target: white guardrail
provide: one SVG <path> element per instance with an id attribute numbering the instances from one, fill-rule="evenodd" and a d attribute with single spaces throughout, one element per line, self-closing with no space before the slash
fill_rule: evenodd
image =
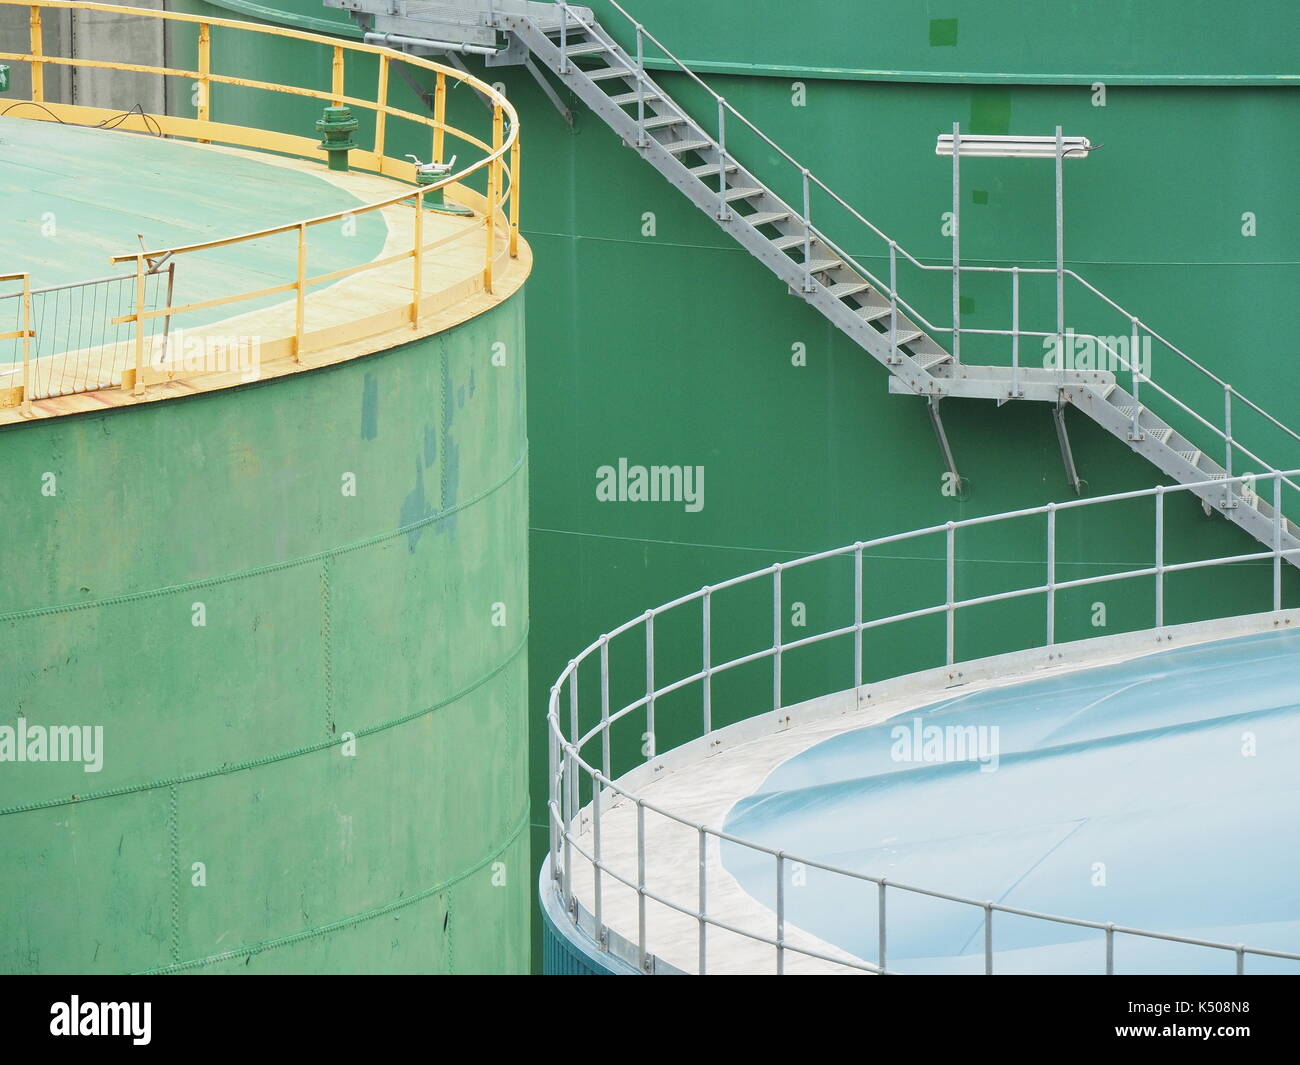
<path id="1" fill-rule="evenodd" d="M 1160 487 L 962 520 L 882 537 L 782 563 L 706 587 L 645 612 L 596 640 L 570 661 L 550 691 L 548 718 L 550 758 L 548 781 L 549 867 L 560 904 L 571 923 L 594 930 L 593 939 L 621 960 L 646 972 L 653 966 L 651 944 L 647 943 L 646 906 L 650 901 L 694 920 L 698 927 L 698 974 L 708 973 L 709 931 L 714 928 L 772 946 L 777 974 L 782 974 L 788 952 L 868 972 L 888 974 L 888 893 L 904 892 L 976 907 L 983 912 L 985 974 L 994 973 L 994 915 L 1000 913 L 1105 932 L 1105 973 L 1114 974 L 1114 937 L 1131 936 L 1227 951 L 1235 955 L 1237 974 L 1244 974 L 1247 954 L 1300 961 L 1300 954 L 1207 940 L 1044 913 L 954 895 L 825 864 L 743 839 L 712 825 L 697 823 L 652 803 L 612 778 L 611 731 L 619 722 L 631 722 L 637 747 L 648 751 L 647 763 L 658 757 L 656 701 L 693 686 L 700 690 L 697 737 L 713 736 L 713 679 L 723 673 L 767 658 L 771 661 L 772 711 L 782 710 L 782 658 L 795 649 L 840 638 L 852 644 L 853 687 L 863 686 L 864 633 L 909 620 L 937 615 L 945 617 L 945 665 L 957 663 L 956 612 L 997 601 L 1044 596 L 1045 644 L 1055 646 L 1058 592 L 1108 582 L 1154 578 L 1155 628 L 1165 626 L 1165 581 L 1168 574 L 1218 566 L 1272 561 L 1272 610 L 1282 610 L 1282 562 L 1293 552 L 1282 550 L 1281 507 L 1275 507 L 1273 550 L 1172 563 L 1165 561 L 1165 503 L 1170 494 L 1191 491 L 1205 484 Z M 878 956 L 875 961 L 849 961 L 790 942 L 786 934 L 785 889 L 788 868 L 796 864 L 877 887 Z M 1060 512 L 1145 499 L 1154 502 L 1154 556 L 1152 565 L 1065 581 L 1057 577 L 1057 519 Z M 1046 524 L 1045 581 L 1031 586 L 963 599 L 957 598 L 958 534 L 968 528 L 1042 516 Z M 927 537 L 944 538 L 946 590 L 942 603 L 870 620 L 864 613 L 863 555 L 874 548 L 917 541 Z M 707 848 L 710 838 L 770 856 L 774 864 L 776 906 L 770 935 L 740 928 L 709 912 Z M 782 639 L 782 574 L 828 561 L 853 558 L 853 623 L 794 640 Z M 713 661 L 712 605 L 719 593 L 758 581 L 771 581 L 772 645 L 724 662 Z M 695 832 L 699 842 L 699 880 L 692 898 L 670 898 L 647 887 L 645 817 L 648 812 Z M 702 632 L 701 669 L 667 683 L 655 673 L 655 622 L 668 614 L 697 609 Z M 645 650 L 644 695 L 616 709 L 610 709 L 610 647 L 616 639 L 635 641 L 639 631 Z M 636 816 L 636 868 L 618 868 L 602 851 L 601 814 L 615 803 L 634 803 Z M 635 941 L 604 924 L 603 895 L 607 880 L 636 893 L 638 917 Z M 579 675 L 584 666 L 599 673 L 600 720 L 584 732 L 579 727 Z M 1283 481 L 1300 473 L 1294 470 L 1232 478 L 1243 485 L 1271 482 L 1275 502 L 1280 500 Z M 592 879 L 592 912 L 580 905 L 575 886 L 575 862 L 585 865 Z M 686 723 L 673 717 L 673 735 L 680 736 Z M 579 826 L 590 822 L 589 847 Z M 560 707 L 567 688 L 568 722 Z"/>

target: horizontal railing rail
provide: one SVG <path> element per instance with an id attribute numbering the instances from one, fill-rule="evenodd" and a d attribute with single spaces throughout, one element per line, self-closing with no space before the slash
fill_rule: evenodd
<path id="1" fill-rule="evenodd" d="M 1233 432 L 1234 403 L 1262 419 L 1270 430 L 1282 434 L 1290 442 L 1300 442 L 1299 434 L 1076 272 L 1062 265 L 1054 267 L 970 265 L 926 263 L 890 236 L 708 84 L 617 0 L 604 0 L 628 22 L 635 35 L 634 72 L 641 83 L 654 85 L 645 67 L 645 44 L 654 45 L 671 66 L 709 96 L 718 109 L 716 143 L 723 161 L 739 161 L 726 145 L 726 117 L 734 118 L 794 169 L 802 185 L 802 208 L 791 206 L 792 214 L 812 237 L 824 245 L 929 333 L 952 336 L 955 362 L 961 360 L 956 346 L 962 334 L 1009 337 L 1014 378 L 1010 398 L 1016 398 L 1022 364 L 1019 341 L 1023 338 L 1055 339 L 1058 353 L 1064 340 L 1065 286 L 1066 281 L 1102 301 L 1121 318 L 1125 333 L 1159 344 L 1199 377 L 1223 392 L 1222 427 L 1196 411 L 1153 380 L 1151 365 L 1144 368 L 1110 349 L 1121 368 L 1129 373 L 1135 400 L 1140 384 L 1148 384 L 1165 401 L 1193 419 L 1198 429 L 1208 429 L 1225 449 L 1224 470 L 1232 475 L 1234 453 L 1260 465 L 1269 475 L 1295 462 L 1266 461 L 1240 439 L 1240 423 Z M 901 294 L 898 272 L 899 260 L 920 271 L 952 274 L 955 280 L 965 273 L 1005 274 L 1012 278 L 1008 329 L 961 328 L 955 299 L 951 324 L 934 322 Z M 881 255 L 888 258 L 888 278 L 879 277 L 812 221 L 811 190 L 816 189 L 884 244 Z M 1050 330 L 1031 331 L 1020 327 L 1020 278 L 1034 275 L 1054 276 L 1058 281 L 1055 299 L 1056 322 Z M 594 28 L 572 7 L 560 0 L 558 4 L 569 20 L 590 31 Z M 1109 334 L 1099 330 L 1071 335 L 1096 342 Z M 646 143 L 641 131 L 637 144 Z M 644 122 L 643 106 L 638 121 Z"/>
<path id="2" fill-rule="evenodd" d="M 1212 567 L 1272 562 L 1271 611 L 1283 610 L 1283 562 L 1300 551 L 1284 547 L 1280 500 L 1284 483 L 1300 469 L 1272 473 L 1274 537 L 1271 550 L 1170 562 L 1166 555 L 1165 516 L 1168 497 L 1220 482 L 1165 486 L 969 518 L 863 541 L 773 565 L 705 587 L 648 610 L 600 636 L 569 662 L 550 690 L 547 719 L 549 736 L 548 799 L 549 869 L 563 906 L 576 928 L 580 911 L 592 917 L 598 943 L 606 950 L 626 932 L 605 924 L 604 893 L 612 883 L 636 894 L 638 917 L 632 955 L 621 959 L 650 972 L 656 959 L 647 924 L 647 905 L 653 903 L 697 923 L 697 973 L 709 972 L 709 932 L 722 931 L 772 948 L 776 972 L 784 973 L 788 953 L 873 973 L 888 973 L 888 893 L 935 898 L 981 911 L 984 928 L 984 973 L 993 974 L 996 955 L 993 922 L 995 913 L 1105 932 L 1105 973 L 1115 973 L 1115 936 L 1164 941 L 1233 954 L 1236 973 L 1244 973 L 1246 955 L 1300 961 L 1300 953 L 1174 934 L 1165 931 L 1053 914 L 967 897 L 819 861 L 744 838 L 651 801 L 613 769 L 613 728 L 627 720 L 648 767 L 659 758 L 657 707 L 669 695 L 698 687 L 698 716 L 672 718 L 673 735 L 691 734 L 679 747 L 714 737 L 713 679 L 730 670 L 764 660 L 771 660 L 772 705 L 740 720 L 776 715 L 787 707 L 782 678 L 782 656 L 801 647 L 852 638 L 851 670 L 821 695 L 863 688 L 866 633 L 922 617 L 944 617 L 943 667 L 959 664 L 956 619 L 961 610 L 1034 596 L 1044 598 L 1044 641 L 1022 649 L 1057 647 L 1058 595 L 1068 590 L 1121 581 L 1153 579 L 1155 630 L 1166 628 L 1165 589 L 1167 576 Z M 786 873 L 795 865 L 876 887 L 878 954 L 874 960 L 819 949 L 806 939 L 791 940 L 785 903 Z M 1061 514 L 1145 500 L 1153 502 L 1153 563 L 1069 580 L 1058 576 L 1058 522 Z M 1045 519 L 1045 579 L 988 594 L 958 598 L 959 533 L 1035 517 Z M 867 617 L 863 575 L 864 559 L 874 549 L 913 542 L 942 536 L 945 595 L 940 602 L 878 618 Z M 772 932 L 759 931 L 710 910 L 708 847 L 725 843 L 773 859 L 775 878 Z M 853 560 L 853 621 L 796 640 L 784 637 L 782 577 L 830 560 Z M 726 661 L 715 661 L 713 607 L 720 593 L 760 581 L 771 581 L 772 642 Z M 691 898 L 675 897 L 649 884 L 646 814 L 697 835 L 700 880 Z M 655 622 L 672 614 L 682 618 L 685 608 L 699 621 L 701 669 L 669 680 L 656 673 Z M 612 707 L 611 645 L 630 634 L 634 646 L 644 643 L 644 694 Z M 635 810 L 635 869 L 618 863 L 603 851 L 602 816 L 621 803 Z M 585 667 L 598 674 L 600 717 L 585 730 L 580 723 L 579 677 Z M 574 865 L 583 862 L 592 875 L 591 910 L 580 901 Z M 561 703 L 567 691 L 567 721 Z"/>
<path id="3" fill-rule="evenodd" d="M 28 9 L 30 34 L 27 52 L 0 52 L 0 61 L 27 63 L 32 78 L 29 103 L 40 105 L 33 118 L 79 121 L 123 117 L 103 108 L 56 103 L 46 98 L 45 68 L 85 68 L 150 74 L 193 81 L 195 116 L 127 115 L 159 133 L 205 143 L 225 143 L 322 161 L 326 154 L 314 138 L 215 121 L 212 117 L 214 86 L 250 89 L 360 109 L 374 115 L 370 144 L 349 151 L 350 167 L 407 182 L 417 179 L 415 164 L 386 154 L 390 118 L 424 127 L 430 137 L 430 162 L 439 167 L 435 180 L 342 211 L 300 219 L 203 242 L 125 252 L 110 257 L 111 264 L 133 266 L 133 272 L 117 275 L 136 284 L 129 306 L 105 319 L 104 328 L 127 326 L 132 332 L 129 354 L 109 371 L 115 382 L 139 395 L 153 367 L 147 366 L 151 322 L 201 310 L 283 296 L 293 305 L 292 326 L 282 337 L 268 337 L 262 349 L 273 354 L 283 347 L 298 362 L 311 348 L 314 336 L 307 328 L 307 289 L 409 260 L 411 299 L 405 306 L 365 319 L 371 336 L 408 324 L 418 330 L 424 313 L 425 268 L 431 251 L 481 232 L 482 262 L 465 276 L 471 287 L 490 293 L 504 262 L 518 255 L 520 181 L 518 116 L 514 107 L 496 87 L 458 69 L 385 47 L 287 28 L 191 14 L 67 0 L 0 0 L 0 5 Z M 144 281 L 161 262 L 287 234 L 297 234 L 295 276 L 278 284 L 173 306 L 171 294 L 160 304 L 149 301 Z M 195 28 L 194 62 L 190 67 L 163 66 L 51 54 L 45 47 L 43 13 L 64 10 L 109 14 Z M 299 41 L 325 50 L 329 60 L 329 87 L 313 88 L 222 73 L 213 65 L 213 29 Z M 308 234 L 314 227 L 375 212 L 411 208 L 413 236 L 408 249 L 376 260 L 316 274 L 309 272 Z M 394 62 L 433 74 L 432 115 L 412 112 L 389 101 L 389 73 Z M 477 218 L 449 237 L 425 238 L 426 200 L 449 188 L 474 208 Z M 446 115 L 448 87 L 460 83 L 469 85 L 490 104 L 490 126 L 481 136 L 448 123 Z M 345 92 L 349 56 L 374 60 L 377 72 L 373 97 Z M 23 391 L 3 393 L 30 413 L 32 372 L 29 361 L 60 356 L 26 346 L 23 355 Z M 445 161 L 449 136 L 479 153 L 458 167 Z M 462 183 L 477 173 L 485 173 L 485 195 L 470 192 Z M 77 392 L 101 388 L 104 382 L 87 380 Z"/>

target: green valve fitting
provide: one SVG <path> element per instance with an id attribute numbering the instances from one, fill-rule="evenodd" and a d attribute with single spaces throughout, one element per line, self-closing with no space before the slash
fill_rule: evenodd
<path id="1" fill-rule="evenodd" d="M 315 128 L 322 138 L 319 147 L 327 152 L 329 169 L 337 171 L 345 171 L 349 169 L 347 152 L 359 146 L 351 139 L 351 134 L 358 128 L 359 122 L 352 114 L 350 108 L 343 106 L 330 106 L 325 108 L 323 117 L 315 123 Z"/>
<path id="2" fill-rule="evenodd" d="M 406 156 L 414 162 L 417 182 L 421 186 L 435 185 L 453 171 L 456 160 L 455 155 L 446 163 L 422 163 L 417 156 L 409 154 Z M 469 216 L 473 213 L 468 207 L 445 202 L 442 187 L 424 194 L 423 201 L 426 209 L 448 214 Z"/>

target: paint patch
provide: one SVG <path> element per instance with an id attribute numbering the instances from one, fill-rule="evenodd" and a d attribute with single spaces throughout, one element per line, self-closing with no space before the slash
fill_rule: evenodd
<path id="1" fill-rule="evenodd" d="M 979 205 L 987 205 L 989 202 L 989 194 L 987 190 L 979 189 L 974 189 L 972 192 L 972 203 Z"/>
<path id="2" fill-rule="evenodd" d="M 366 372 L 363 381 L 363 386 L 361 420 L 361 435 L 363 440 L 373 440 L 377 437 L 378 419 L 379 393 L 377 375 L 373 372 Z"/>
<path id="3" fill-rule="evenodd" d="M 929 43 L 931 47 L 951 47 L 956 46 L 958 38 L 958 19 L 930 19 L 929 24 Z"/>
<path id="4" fill-rule="evenodd" d="M 424 434 L 423 438 L 424 450 L 424 463 L 426 468 L 433 465 L 437 455 L 437 437 L 433 430 L 432 426 L 427 423 L 424 426 Z"/>
<path id="5" fill-rule="evenodd" d="M 959 299 L 959 306 L 960 312 L 962 315 L 973 313 L 977 302 L 971 297 L 962 295 Z"/>
<path id="6" fill-rule="evenodd" d="M 976 134 L 1005 135 L 1010 134 L 1011 112 L 1011 94 L 1009 88 L 998 86 L 983 86 L 972 89 L 970 125 L 969 131 Z"/>

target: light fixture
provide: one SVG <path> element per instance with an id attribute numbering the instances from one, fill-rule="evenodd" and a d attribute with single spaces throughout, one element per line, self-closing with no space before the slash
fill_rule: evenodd
<path id="1" fill-rule="evenodd" d="M 964 157 L 1029 158 L 1055 158 L 1057 153 L 1057 138 L 1053 136 L 1017 136 L 960 134 L 959 154 Z M 1061 150 L 1063 158 L 1086 158 L 1087 154 L 1101 145 L 1093 145 L 1086 137 L 1064 137 L 1061 141 Z M 939 134 L 936 146 L 936 154 L 942 156 L 953 156 L 953 134 Z"/>

